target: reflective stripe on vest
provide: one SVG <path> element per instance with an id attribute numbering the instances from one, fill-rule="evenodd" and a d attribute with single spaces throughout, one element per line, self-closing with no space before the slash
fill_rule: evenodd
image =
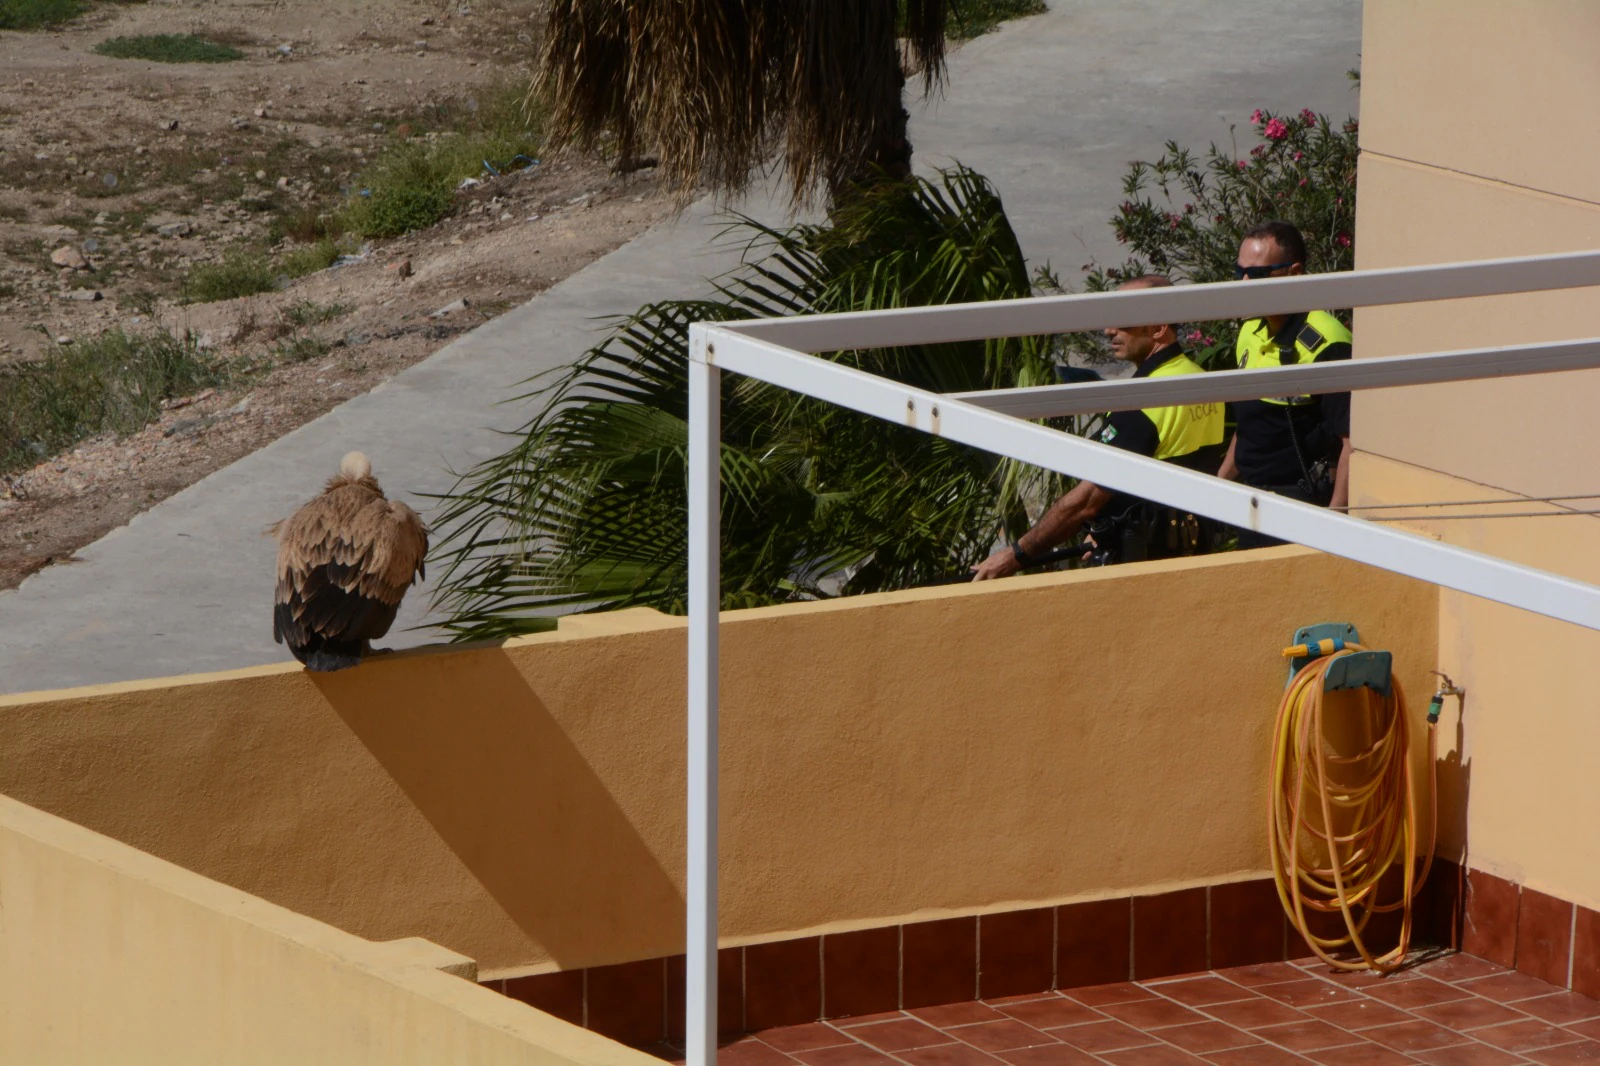
<path id="1" fill-rule="evenodd" d="M 1294 359 L 1289 365 L 1312 363 L 1321 352 L 1334 343 L 1351 343 L 1351 332 L 1337 318 L 1325 311 L 1308 312 L 1305 321 L 1295 338 Z M 1253 319 L 1244 323 L 1239 332 L 1236 350 L 1237 363 L 1240 369 L 1254 369 L 1284 366 L 1281 350 L 1262 319 Z M 1313 402 L 1311 394 L 1286 397 L 1262 397 L 1263 402 L 1280 405 L 1304 405 Z"/>
<path id="2" fill-rule="evenodd" d="M 1142 411 L 1155 425 L 1158 432 L 1158 446 L 1154 458 L 1164 460 L 1188 455 L 1203 447 L 1221 444 L 1224 436 L 1224 407 L 1220 402 L 1194 405 L 1147 408 Z M 1204 372 L 1202 368 L 1186 355 L 1181 354 L 1168 360 L 1149 375 L 1150 379 Z"/>

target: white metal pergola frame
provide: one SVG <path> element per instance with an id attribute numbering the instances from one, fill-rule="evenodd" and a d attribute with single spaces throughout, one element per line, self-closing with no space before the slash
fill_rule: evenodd
<path id="1" fill-rule="evenodd" d="M 817 358 L 812 353 L 1011 336 L 1054 334 L 1151 323 L 1201 321 L 1292 313 L 1330 307 L 1362 307 L 1600 285 L 1600 251 L 1253 281 L 868 312 L 691 325 L 689 379 L 689 566 L 686 1055 L 687 1066 L 714 1066 L 717 1046 L 717 814 L 718 622 L 720 583 L 720 375 L 727 369 L 861 412 L 1264 534 L 1600 631 L 1600 587 L 1186 470 L 1033 423 L 1024 419 L 1181 404 L 1413 385 L 1600 367 L 1600 338 L 1249 371 L 940 395 Z"/>

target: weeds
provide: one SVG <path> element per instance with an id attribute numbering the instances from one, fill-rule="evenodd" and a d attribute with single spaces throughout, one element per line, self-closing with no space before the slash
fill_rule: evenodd
<path id="1" fill-rule="evenodd" d="M 992 31 L 1002 22 L 1012 19 L 1042 13 L 1047 9 L 1044 0 L 961 0 L 948 8 L 947 31 L 950 37 L 957 40 L 974 38 Z"/>
<path id="2" fill-rule="evenodd" d="M 294 248 L 285 254 L 281 260 L 283 271 L 289 278 L 297 278 L 326 269 L 336 261 L 341 253 L 339 244 L 331 238 L 325 237 L 314 243 Z"/>
<path id="3" fill-rule="evenodd" d="M 244 58 L 244 53 L 233 47 L 195 35 L 156 34 L 110 38 L 96 46 L 94 51 L 99 54 L 116 58 L 135 59 L 166 63 L 214 63 L 234 61 Z"/>
<path id="4" fill-rule="evenodd" d="M 323 305 L 310 301 L 299 301 L 284 309 L 283 314 L 285 320 L 297 327 L 324 324 L 348 314 L 354 309 L 349 305 L 337 303 Z"/>
<path id="5" fill-rule="evenodd" d="M 252 295 L 278 288 L 278 272 L 266 257 L 246 252 L 232 253 L 221 263 L 197 267 L 191 270 L 183 284 L 185 302 L 206 303 Z"/>
<path id="6" fill-rule="evenodd" d="M 27 468 L 87 438 L 111 431 L 121 436 L 135 432 L 159 416 L 163 400 L 227 383 L 232 376 L 226 362 L 206 358 L 192 342 L 179 340 L 165 333 L 131 334 L 116 329 L 91 340 L 66 346 L 40 360 L 0 366 L 0 474 Z"/>
<path id="7" fill-rule="evenodd" d="M 407 139 L 390 148 L 361 176 L 364 187 L 349 203 L 345 219 L 353 231 L 364 237 L 388 237 L 431 226 L 450 213 L 456 188 L 463 179 L 483 174 L 486 162 L 496 170 L 514 169 L 539 151 L 544 115 L 526 110 L 522 88 L 507 83 L 452 107 L 437 107 L 426 116 L 457 127 L 432 140 Z"/>
<path id="8" fill-rule="evenodd" d="M 303 363 L 326 355 L 331 349 L 331 345 L 326 341 L 311 335 L 295 335 L 276 345 L 274 352 L 281 361 L 291 363 Z"/>
<path id="9" fill-rule="evenodd" d="M 77 17 L 87 8 L 81 0 L 0 0 L 0 30 L 24 30 L 54 27 Z"/>

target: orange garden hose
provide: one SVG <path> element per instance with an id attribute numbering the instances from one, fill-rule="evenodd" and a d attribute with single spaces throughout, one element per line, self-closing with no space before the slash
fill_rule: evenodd
<path id="1" fill-rule="evenodd" d="M 1410 730 L 1405 699 L 1398 678 L 1392 678 L 1389 696 L 1365 687 L 1337 693 L 1337 706 L 1327 710 L 1324 678 L 1330 665 L 1342 655 L 1367 649 L 1348 642 L 1342 651 L 1312 659 L 1294 676 L 1279 705 L 1273 750 L 1269 842 L 1279 897 L 1291 921 L 1318 957 L 1337 969 L 1391 971 L 1399 967 L 1408 950 L 1413 928 L 1412 904 L 1431 867 L 1438 792 L 1433 771 L 1437 729 L 1431 719 L 1428 726 L 1428 846 L 1419 849 L 1416 792 L 1410 756 Z M 1374 914 L 1401 911 L 1398 944 L 1379 955 L 1363 939 Z M 1312 914 L 1341 914 L 1344 935 L 1320 936 L 1311 929 Z M 1399 898 L 1380 899 L 1380 881 L 1387 896 L 1395 893 L 1383 876 L 1395 863 L 1401 863 Z M 1299 648 L 1286 650 L 1285 655 L 1304 653 Z M 1419 850 L 1424 862 L 1417 871 Z"/>

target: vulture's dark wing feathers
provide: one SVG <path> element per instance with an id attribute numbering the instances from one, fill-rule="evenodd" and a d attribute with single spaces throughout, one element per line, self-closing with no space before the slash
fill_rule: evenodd
<path id="1" fill-rule="evenodd" d="M 427 546 L 426 531 L 417 515 L 403 503 L 387 500 L 371 476 L 358 479 L 335 478 L 323 493 L 278 527 L 279 545 L 274 620 L 274 638 L 286 643 L 297 657 L 314 669 L 334 669 L 355 663 L 367 643 L 388 633 L 406 590 L 421 575 Z"/>

